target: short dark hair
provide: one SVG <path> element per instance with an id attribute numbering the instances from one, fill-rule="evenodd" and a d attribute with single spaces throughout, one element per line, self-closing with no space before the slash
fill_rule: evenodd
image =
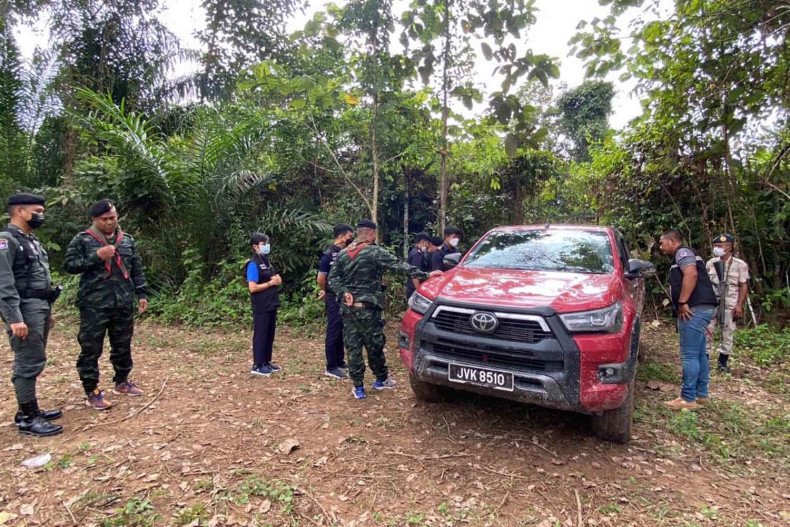
<path id="1" fill-rule="evenodd" d="M 254 232 L 250 237 L 250 245 L 257 245 L 262 242 L 267 242 L 269 241 L 269 237 L 265 234 L 257 232 Z"/>
<path id="2" fill-rule="evenodd" d="M 441 246 L 443 244 L 443 240 L 437 236 L 431 236 L 429 240 L 431 244 L 437 247 Z"/>
<path id="3" fill-rule="evenodd" d="M 377 224 L 371 220 L 369 219 L 363 219 L 358 222 L 357 228 L 367 228 L 375 230 L 377 230 Z"/>
<path id="4" fill-rule="evenodd" d="M 679 231 L 673 229 L 667 231 L 662 234 L 661 239 L 667 238 L 668 239 L 681 243 L 683 242 L 683 238 Z"/>
<path id="5" fill-rule="evenodd" d="M 350 225 L 344 224 L 339 224 L 334 227 L 333 232 L 333 236 L 336 238 L 348 232 L 353 233 L 354 229 Z"/>
<path id="6" fill-rule="evenodd" d="M 419 243 L 421 241 L 429 241 L 430 243 L 431 236 L 426 232 L 420 232 L 415 235 L 415 243 Z"/>
<path id="7" fill-rule="evenodd" d="M 462 236 L 462 231 L 458 227 L 452 226 L 448 226 L 444 229 L 443 233 L 445 238 L 448 236 L 455 235 Z"/>
<path id="8" fill-rule="evenodd" d="M 89 211 L 92 218 L 98 217 L 111 211 L 115 207 L 112 202 L 108 199 L 102 199 L 97 202 L 93 204 Z"/>

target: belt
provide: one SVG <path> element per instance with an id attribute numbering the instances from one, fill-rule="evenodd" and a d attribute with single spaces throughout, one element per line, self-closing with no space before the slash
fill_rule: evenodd
<path id="1" fill-rule="evenodd" d="M 22 289 L 18 291 L 19 297 L 25 299 L 29 299 L 33 298 L 37 299 L 48 300 L 51 294 L 51 290 L 47 289 Z"/>

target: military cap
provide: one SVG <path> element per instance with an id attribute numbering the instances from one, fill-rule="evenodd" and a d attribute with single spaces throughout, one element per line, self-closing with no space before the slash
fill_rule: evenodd
<path id="1" fill-rule="evenodd" d="M 713 244 L 718 243 L 734 243 L 734 238 L 731 234 L 725 233 L 722 234 L 714 238 L 712 242 Z"/>
<path id="2" fill-rule="evenodd" d="M 447 226 L 444 230 L 444 236 L 446 237 L 451 235 L 455 235 L 462 236 L 462 232 L 458 227 L 452 226 Z"/>
<path id="3" fill-rule="evenodd" d="M 424 240 L 429 242 L 431 241 L 431 237 L 428 233 L 424 232 L 420 232 L 415 235 L 415 242 L 417 243 Z"/>
<path id="4" fill-rule="evenodd" d="M 107 213 L 116 207 L 107 199 L 102 199 L 95 203 L 91 208 L 89 212 L 92 218 L 95 218 Z"/>
<path id="5" fill-rule="evenodd" d="M 7 201 L 7 206 L 9 207 L 19 205 L 45 205 L 45 200 L 42 196 L 30 193 L 17 193 L 10 196 Z"/>
<path id="6" fill-rule="evenodd" d="M 269 237 L 263 233 L 255 232 L 250 237 L 250 245 L 257 245 L 262 242 L 267 242 L 269 241 Z"/>
<path id="7" fill-rule="evenodd" d="M 431 244 L 437 247 L 441 246 L 443 244 L 443 240 L 437 236 L 431 236 L 429 240 Z"/>
<path id="8" fill-rule="evenodd" d="M 354 228 L 349 225 L 345 224 L 343 224 L 342 223 L 335 226 L 333 232 L 334 237 L 337 237 L 347 232 L 353 232 Z"/>
<path id="9" fill-rule="evenodd" d="M 375 230 L 377 229 L 377 224 L 371 220 L 369 219 L 361 219 L 358 223 L 357 228 L 367 228 Z"/>

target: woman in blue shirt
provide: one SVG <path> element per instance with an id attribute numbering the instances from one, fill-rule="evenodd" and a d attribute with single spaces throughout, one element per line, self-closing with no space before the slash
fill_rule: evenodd
<path id="1" fill-rule="evenodd" d="M 245 263 L 245 272 L 251 299 L 253 322 L 253 366 L 250 374 L 269 377 L 272 373 L 282 370 L 279 366 L 271 362 L 276 323 L 277 309 L 279 305 L 279 287 L 282 283 L 282 279 L 271 264 L 268 257 L 271 247 L 268 235 L 260 233 L 253 233 L 249 239 L 254 256 Z"/>

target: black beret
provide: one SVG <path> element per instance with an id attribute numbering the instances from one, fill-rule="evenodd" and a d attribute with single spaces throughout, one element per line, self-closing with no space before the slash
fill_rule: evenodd
<path id="1" fill-rule="evenodd" d="M 339 224 L 334 227 L 333 233 L 334 237 L 337 237 L 348 232 L 352 232 L 353 234 L 354 229 L 350 225 L 344 224 Z"/>
<path id="2" fill-rule="evenodd" d="M 7 206 L 9 207 L 19 205 L 45 205 L 45 201 L 43 197 L 39 195 L 28 193 L 17 193 L 10 196 L 7 201 Z"/>
<path id="3" fill-rule="evenodd" d="M 415 243 L 417 243 L 424 240 L 430 242 L 431 238 L 431 237 L 428 233 L 424 232 L 420 232 L 415 235 Z"/>
<path id="4" fill-rule="evenodd" d="M 94 204 L 89 211 L 92 218 L 95 218 L 111 211 L 115 206 L 107 199 L 102 199 Z"/>
<path id="5" fill-rule="evenodd" d="M 444 230 L 444 236 L 446 237 L 452 235 L 456 235 L 460 236 L 462 235 L 462 231 L 458 228 L 454 226 L 447 226 Z"/>
<path id="6" fill-rule="evenodd" d="M 257 245 L 262 242 L 268 242 L 270 238 L 266 235 L 262 233 L 256 232 L 257 233 L 253 233 L 250 237 L 250 245 Z"/>
<path id="7" fill-rule="evenodd" d="M 437 236 L 431 236 L 429 240 L 431 244 L 437 247 L 441 246 L 443 244 L 443 240 Z"/>
<path id="8" fill-rule="evenodd" d="M 719 236 L 715 237 L 712 242 L 713 244 L 718 243 L 724 243 L 728 242 L 730 243 L 734 243 L 734 238 L 731 234 L 725 233 Z"/>
<path id="9" fill-rule="evenodd" d="M 367 228 L 375 230 L 377 229 L 377 227 L 376 223 L 369 219 L 363 219 L 358 222 L 357 228 Z"/>

